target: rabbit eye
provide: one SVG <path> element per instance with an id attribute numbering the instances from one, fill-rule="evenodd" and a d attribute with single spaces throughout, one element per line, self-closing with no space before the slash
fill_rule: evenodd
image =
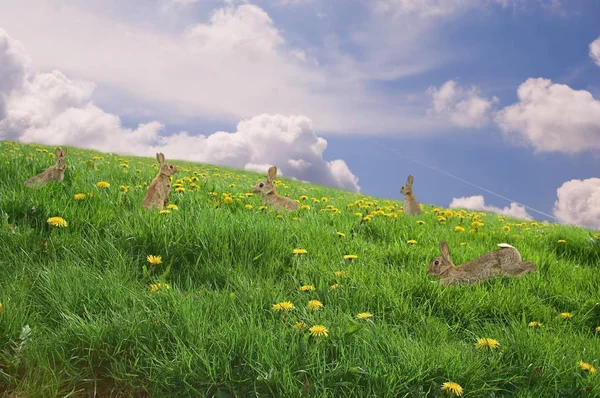
<path id="1" fill-rule="evenodd" d="M 434 263 L 434 265 L 439 265 L 439 261 L 437 260 L 435 260 Z"/>
<path id="2" fill-rule="evenodd" d="M 262 187 L 260 188 L 264 187 L 264 183 L 261 182 L 259 185 L 259 187 Z"/>
<path id="3" fill-rule="evenodd" d="M 169 168 L 172 169 L 173 167 L 173 165 L 169 165 Z"/>

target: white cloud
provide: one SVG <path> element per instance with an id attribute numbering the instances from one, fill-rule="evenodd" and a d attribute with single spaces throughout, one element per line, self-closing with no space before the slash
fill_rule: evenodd
<path id="1" fill-rule="evenodd" d="M 516 218 L 525 219 L 530 219 L 533 218 L 529 215 L 524 207 L 516 203 L 512 202 L 509 207 L 500 208 L 495 206 L 486 205 L 483 195 L 476 195 L 476 196 L 453 198 L 449 206 L 451 208 L 461 208 L 479 211 L 483 211 L 497 213 Z"/>
<path id="2" fill-rule="evenodd" d="M 589 54 L 592 59 L 595 63 L 596 65 L 600 66 L 600 37 L 598 37 L 598 38 L 591 43 L 590 42 L 589 49 Z"/>
<path id="3" fill-rule="evenodd" d="M 163 134 L 164 125 L 157 122 L 141 124 L 135 129 L 124 128 L 118 116 L 105 112 L 92 102 L 94 84 L 80 80 L 71 80 L 57 70 L 50 73 L 36 73 L 27 70 L 26 64 L 21 63 L 23 74 L 14 74 L 13 70 L 20 70 L 16 61 L 11 69 L 0 69 L 0 82 L 12 82 L 4 85 L 11 90 L 6 97 L 6 116 L 0 120 L 0 138 L 53 145 L 70 145 L 110 152 L 151 156 L 160 150 L 169 158 L 203 162 L 239 168 L 256 169 L 257 165 L 275 165 L 288 177 L 310 181 L 314 183 L 339 187 L 353 191 L 359 191 L 358 181 L 343 160 L 324 161 L 323 154 L 328 142 L 315 134 L 311 120 L 304 116 L 288 116 L 263 114 L 241 121 L 234 133 L 220 131 L 210 135 L 191 135 L 186 132 L 168 135 Z M 9 59 L 21 46 L 4 33 L 0 33 L 0 60 Z M 268 45 L 261 43 L 256 47 L 260 52 L 268 50 Z M 19 78 L 27 73 L 27 78 Z"/>
<path id="4" fill-rule="evenodd" d="M 590 92 L 583 90 L 575 90 L 566 85 L 552 83 L 550 79 L 536 78 L 530 78 L 520 85 L 517 92 L 519 102 L 504 108 L 495 114 L 495 120 L 503 132 L 508 136 L 517 138 L 526 144 L 533 146 L 536 151 L 575 153 L 586 150 L 597 150 L 600 146 L 600 101 L 593 98 Z"/>
<path id="5" fill-rule="evenodd" d="M 459 87 L 455 81 L 449 80 L 438 89 L 432 86 L 428 90 L 433 100 L 433 107 L 429 112 L 446 118 L 452 123 L 457 126 L 465 128 L 479 128 L 488 124 L 490 120 L 490 113 L 494 105 L 499 100 L 495 97 L 489 100 L 479 96 L 479 91 L 475 86 L 468 90 Z"/>
<path id="6" fill-rule="evenodd" d="M 588 178 L 590 179 L 580 180 L 576 179 L 565 182 L 562 186 L 557 189 L 557 200 L 555 203 L 553 212 L 555 216 L 561 222 L 590 228 L 600 230 L 600 178 Z"/>

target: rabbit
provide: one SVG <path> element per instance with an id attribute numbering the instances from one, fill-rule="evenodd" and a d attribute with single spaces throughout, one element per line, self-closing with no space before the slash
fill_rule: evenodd
<path id="1" fill-rule="evenodd" d="M 165 157 L 163 153 L 157 153 L 156 157 L 159 163 L 159 173 L 154 178 L 148 187 L 142 206 L 145 208 L 150 208 L 163 209 L 169 204 L 169 193 L 171 186 L 170 182 L 170 177 L 178 172 L 177 167 L 169 163 L 165 163 Z"/>
<path id="2" fill-rule="evenodd" d="M 277 167 L 273 166 L 269 168 L 267 178 L 257 183 L 253 188 L 252 192 L 261 195 L 263 199 L 263 203 L 267 204 L 276 210 L 280 210 L 284 209 L 290 212 L 299 209 L 299 203 L 289 198 L 277 194 L 274 181 L 277 171 Z"/>
<path id="3" fill-rule="evenodd" d="M 440 241 L 440 250 L 442 255 L 433 259 L 428 266 L 427 270 L 427 274 L 440 277 L 440 286 L 458 284 L 471 284 L 483 281 L 499 275 L 514 277 L 518 277 L 528 272 L 536 272 L 537 268 L 533 262 L 522 262 L 520 252 L 514 247 L 505 243 L 498 244 L 501 249 L 490 252 L 459 266 L 454 265 L 450 258 L 449 248 L 446 242 Z"/>
<path id="4" fill-rule="evenodd" d="M 414 179 L 413 175 L 409 175 L 405 184 L 401 187 L 400 192 L 404 195 L 403 204 L 403 212 L 407 215 L 419 215 L 422 213 L 420 205 L 416 199 L 413 191 L 412 186 Z"/>
<path id="5" fill-rule="evenodd" d="M 25 186 L 43 186 L 51 181 L 55 181 L 62 182 L 64 178 L 66 166 L 66 149 L 56 148 L 55 151 L 56 160 L 56 164 L 47 168 L 47 169 L 40 173 L 32 177 L 25 181 Z"/>

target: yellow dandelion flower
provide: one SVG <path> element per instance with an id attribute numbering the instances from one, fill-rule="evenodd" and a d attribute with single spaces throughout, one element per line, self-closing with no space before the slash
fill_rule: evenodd
<path id="1" fill-rule="evenodd" d="M 425 221 L 421 220 L 419 220 L 416 222 L 420 225 L 426 224 L 425 223 Z"/>
<path id="2" fill-rule="evenodd" d="M 307 200 L 308 198 L 309 197 L 305 195 L 301 195 L 303 196 L 300 196 L 300 200 Z"/>
<path id="3" fill-rule="evenodd" d="M 506 232 L 510 232 L 510 227 L 507 225 L 506 224 L 503 228 L 504 231 Z"/>
<path id="4" fill-rule="evenodd" d="M 251 209 L 254 207 L 250 204 L 246 204 L 245 207 L 247 209 Z"/>
<path id="5" fill-rule="evenodd" d="M 536 321 L 533 321 L 528 324 L 529 327 L 541 327 L 544 325 L 540 322 Z"/>
<path id="6" fill-rule="evenodd" d="M 343 255 L 344 259 L 351 260 L 353 260 L 357 258 L 358 256 L 354 254 L 350 254 L 346 255 Z"/>
<path id="7" fill-rule="evenodd" d="M 176 193 L 181 193 L 185 192 L 185 188 L 183 187 L 177 187 L 175 190 Z"/>
<path id="8" fill-rule="evenodd" d="M 454 227 L 454 231 L 457 232 L 464 232 L 465 230 L 466 229 L 461 226 L 458 226 L 458 225 Z"/>
<path id="9" fill-rule="evenodd" d="M 155 283 L 157 284 L 152 284 L 150 285 L 150 289 L 152 292 L 156 292 L 162 289 L 169 290 L 167 289 L 171 289 L 171 286 L 168 284 L 164 283 Z"/>
<path id="10" fill-rule="evenodd" d="M 101 181 L 96 183 L 96 186 L 101 189 L 106 189 L 110 187 L 110 184 L 108 182 L 104 181 Z"/>
<path id="11" fill-rule="evenodd" d="M 467 242 L 460 242 L 460 246 L 466 246 L 467 244 Z"/>
<path id="12" fill-rule="evenodd" d="M 564 312 L 560 314 L 561 318 L 564 319 L 569 319 L 573 318 L 573 315 L 571 313 L 567 312 Z"/>
<path id="13" fill-rule="evenodd" d="M 581 361 L 579 363 L 579 367 L 584 371 L 586 371 L 592 374 L 596 372 L 596 370 L 591 364 Z"/>
<path id="14" fill-rule="evenodd" d="M 299 321 L 301 322 L 296 322 L 293 326 L 293 328 L 299 331 L 299 332 L 307 328 L 307 325 L 303 322 Z"/>
<path id="15" fill-rule="evenodd" d="M 162 263 L 162 258 L 161 256 L 149 255 L 147 256 L 147 260 L 150 264 L 155 265 L 157 265 Z"/>
<path id="16" fill-rule="evenodd" d="M 293 249 L 293 254 L 298 255 L 306 254 L 307 252 L 307 250 L 306 249 L 296 248 L 297 249 Z"/>
<path id="17" fill-rule="evenodd" d="M 362 213 L 358 212 L 356 212 L 355 215 L 357 217 L 361 217 L 364 215 Z"/>
<path id="18" fill-rule="evenodd" d="M 4 310 L 4 308 L 1 302 L 0 305 L 0 312 L 1 314 Z"/>
<path id="19" fill-rule="evenodd" d="M 594 238 L 600 240 L 600 233 L 596 233 L 598 234 L 594 234 Z"/>
<path id="20" fill-rule="evenodd" d="M 272 308 L 272 310 L 277 311 L 289 311 L 295 309 L 295 307 L 292 303 L 288 301 L 284 301 L 273 305 Z"/>
<path id="21" fill-rule="evenodd" d="M 339 288 L 340 287 L 342 286 L 337 283 L 335 283 L 331 285 L 330 288 L 331 290 L 335 290 Z"/>
<path id="22" fill-rule="evenodd" d="M 62 228 L 67 227 L 68 225 L 67 221 L 64 218 L 60 217 L 56 216 L 58 217 L 51 217 L 47 219 L 47 223 L 52 226 Z"/>
<path id="23" fill-rule="evenodd" d="M 328 198 L 326 197 L 322 197 L 321 200 L 323 202 L 327 202 L 328 200 Z"/>
<path id="24" fill-rule="evenodd" d="M 342 238 L 345 237 L 345 234 L 341 232 L 338 232 L 336 233 L 338 237 Z"/>
<path id="25" fill-rule="evenodd" d="M 233 200 L 230 196 L 227 196 L 223 199 L 224 203 L 229 204 L 230 204 L 234 201 Z"/>
<path id="26" fill-rule="evenodd" d="M 446 382 L 442 384 L 441 390 L 447 392 L 453 393 L 457 396 L 462 396 L 463 390 L 463 389 L 459 384 L 452 382 Z"/>
<path id="27" fill-rule="evenodd" d="M 125 168 L 129 168 L 129 165 L 127 163 L 123 163 L 122 162 L 121 167 Z"/>
<path id="28" fill-rule="evenodd" d="M 309 330 L 311 336 L 316 337 L 327 337 L 328 335 L 328 330 L 325 326 L 321 325 L 314 325 L 316 326 L 312 326 Z"/>
<path id="29" fill-rule="evenodd" d="M 500 345 L 498 341 L 494 339 L 488 338 L 478 338 L 476 344 L 475 343 L 476 348 L 481 349 L 486 349 L 484 348 L 490 349 L 490 350 L 499 348 Z"/>
<path id="30" fill-rule="evenodd" d="M 304 285 L 300 287 L 299 290 L 305 292 L 310 291 L 314 291 L 315 289 L 316 288 L 312 285 Z"/>
<path id="31" fill-rule="evenodd" d="M 310 208 L 310 206 L 305 204 L 304 204 L 299 207 L 303 210 L 309 210 Z"/>
<path id="32" fill-rule="evenodd" d="M 309 309 L 310 310 L 315 311 L 319 310 L 319 308 L 323 307 L 323 304 L 318 300 L 310 300 L 307 305 L 307 306 Z"/>
<path id="33" fill-rule="evenodd" d="M 596 329 L 597 332 L 600 332 L 600 326 L 597 326 Z"/>
<path id="34" fill-rule="evenodd" d="M 414 245 L 418 242 L 416 240 L 410 239 L 412 240 L 408 240 L 407 243 L 410 245 Z"/>
<path id="35" fill-rule="evenodd" d="M 167 209 L 174 210 L 179 210 L 178 206 L 175 204 L 169 204 L 167 207 Z"/>
<path id="36" fill-rule="evenodd" d="M 74 199 L 77 200 L 82 200 L 86 198 L 86 195 L 82 193 L 78 193 L 74 195 Z"/>
<path id="37" fill-rule="evenodd" d="M 347 277 L 348 275 L 348 273 L 344 271 L 336 271 L 335 274 L 337 277 L 342 278 Z"/>
<path id="38" fill-rule="evenodd" d="M 159 214 L 165 215 L 171 213 L 171 210 L 165 209 L 161 209 L 159 212 Z"/>
<path id="39" fill-rule="evenodd" d="M 364 312 L 357 314 L 355 317 L 358 319 L 365 319 L 370 318 L 374 315 L 372 313 L 368 312 Z"/>
<path id="40" fill-rule="evenodd" d="M 562 244 L 566 243 L 566 240 L 562 239 L 560 239 L 559 241 L 558 239 L 558 244 Z"/>

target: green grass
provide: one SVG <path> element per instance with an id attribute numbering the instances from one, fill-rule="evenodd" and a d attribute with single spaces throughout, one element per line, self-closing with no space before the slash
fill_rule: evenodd
<path id="1" fill-rule="evenodd" d="M 55 162 L 40 146 L 1 142 L 0 147 L 0 339 L 0 391 L 17 397 L 141 396 L 164 397 L 204 396 L 341 397 L 439 397 L 442 383 L 452 381 L 462 385 L 465 397 L 576 397 L 600 395 L 600 372 L 591 375 L 579 369 L 579 360 L 600 367 L 600 238 L 595 231 L 546 223 L 536 223 L 453 209 L 442 224 L 437 217 L 447 211 L 424 204 L 424 215 L 410 218 L 399 211 L 401 203 L 283 179 L 278 191 L 311 206 L 291 214 L 262 209 L 259 197 L 246 195 L 263 174 L 177 161 L 180 179 L 198 177 L 196 189 L 184 180 L 185 193 L 171 191 L 170 200 L 180 208 L 165 215 L 141 208 L 145 187 L 155 174 L 154 159 L 130 157 L 128 169 L 120 157 L 104 154 L 104 160 L 90 161 L 101 154 L 69 147 L 65 181 L 37 189 L 26 188 L 22 182 Z M 517 279 L 499 278 L 478 285 L 442 287 L 424 271 L 442 239 L 448 241 L 456 265 L 497 248 L 495 243 L 506 242 L 519 248 L 525 261 L 533 261 L 540 271 Z M 328 327 L 329 337 L 315 338 L 292 327 L 297 322 Z M 474 347 L 478 337 L 496 338 L 502 346 L 491 352 Z M 296 308 L 286 314 L 272 310 L 273 304 L 290 300 Z M 52 216 L 64 217 L 68 228 L 53 228 L 45 221 Z M 308 300 L 319 299 L 325 307 L 315 312 L 307 310 Z M 146 260 L 147 255 L 161 255 L 162 263 L 153 268 Z M 28 324 L 31 334 L 19 349 L 21 331 Z M 168 283 L 172 289 L 151 290 L 155 283 Z M 363 311 L 374 315 L 365 321 L 354 318 Z M 111 183 L 106 191 L 95 187 L 100 180 Z M 485 225 L 470 233 L 475 218 Z M 305 284 L 314 285 L 315 291 L 298 291 Z M 527 326 L 533 320 L 543 323 L 542 329 Z M 307 249 L 307 254 L 293 255 L 294 248 Z M 570 312 L 574 318 L 562 320 L 561 312 Z M 357 211 L 372 217 L 362 223 Z M 357 254 L 356 260 L 344 260 L 345 254 Z M 231 195 L 233 203 L 225 203 L 223 193 Z M 84 200 L 74 200 L 76 193 L 87 194 Z M 465 227 L 465 232 L 454 232 L 456 224 Z M 120 191 L 121 184 L 130 187 L 127 193 Z"/>

